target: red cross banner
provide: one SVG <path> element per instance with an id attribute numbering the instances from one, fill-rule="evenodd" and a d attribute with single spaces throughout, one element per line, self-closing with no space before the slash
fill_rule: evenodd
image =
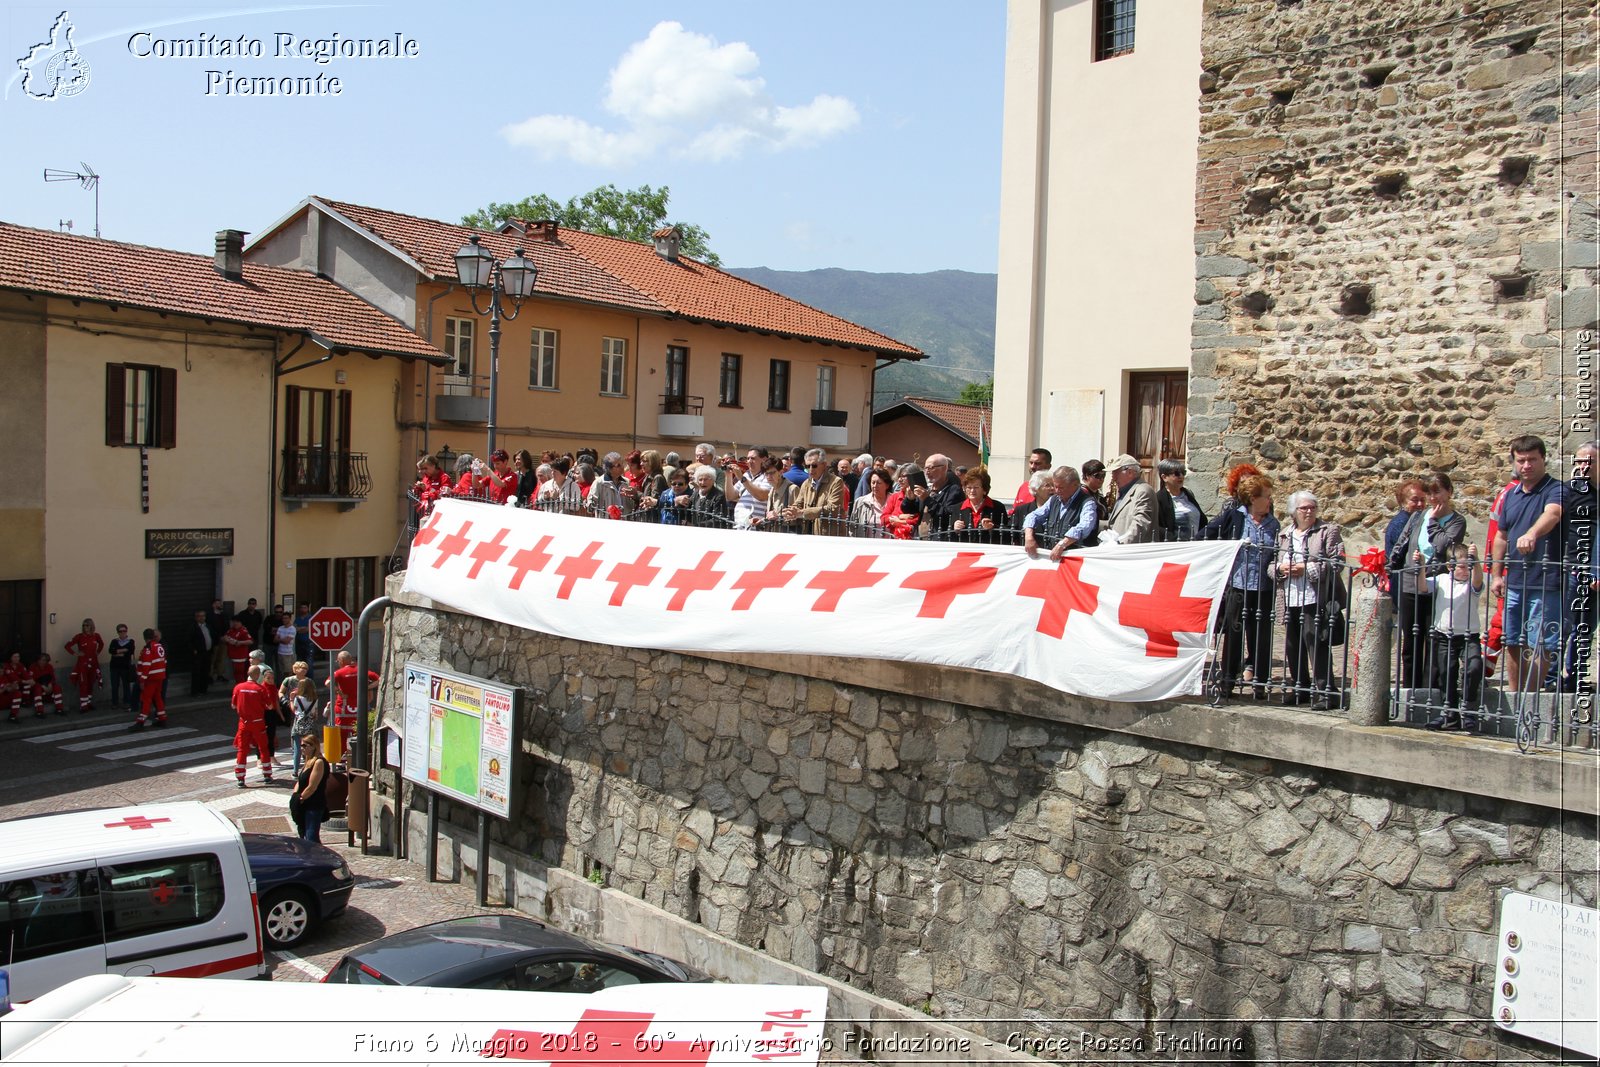
<path id="1" fill-rule="evenodd" d="M 404 589 L 453 610 L 542 632 L 602 644 L 690 651 L 776 652 L 888 659 L 971 668 L 1026 677 L 1066 692 L 1122 702 L 1198 695 L 1208 639 L 1238 543 L 1196 542 L 1104 547 L 1070 553 L 1058 564 L 1011 546 L 778 534 L 598 520 L 447 499 L 438 503 L 413 543 Z"/>

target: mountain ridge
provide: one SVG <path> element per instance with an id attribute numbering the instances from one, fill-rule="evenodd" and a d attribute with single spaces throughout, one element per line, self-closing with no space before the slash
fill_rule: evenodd
<path id="1" fill-rule="evenodd" d="M 832 267 L 806 271 L 785 271 L 762 267 L 724 268 L 735 275 L 793 299 L 883 333 L 923 350 L 927 360 L 893 364 L 878 373 L 873 407 L 878 410 L 908 394 L 954 400 L 964 384 L 989 380 L 993 374 L 996 275 L 954 270 L 921 273 L 869 272 Z"/>

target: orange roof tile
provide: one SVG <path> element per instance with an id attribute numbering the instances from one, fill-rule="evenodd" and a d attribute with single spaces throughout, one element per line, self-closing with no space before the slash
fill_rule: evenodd
<path id="1" fill-rule="evenodd" d="M 444 362 L 448 358 L 407 326 L 326 279 L 304 271 L 245 263 L 241 280 L 229 280 L 216 270 L 212 257 L 0 223 L 0 288 L 114 304 L 287 331 L 312 333 L 330 345 L 362 352 Z"/>
<path id="2" fill-rule="evenodd" d="M 554 241 L 515 232 L 495 233 L 314 196 L 312 200 L 410 257 L 436 280 L 455 279 L 454 255 L 472 234 L 479 235 L 482 246 L 502 260 L 519 246 L 538 267 L 537 293 L 558 297 L 859 348 L 895 358 L 920 359 L 925 355 L 914 347 L 692 259 L 664 260 L 651 245 L 559 227 Z"/>
<path id="3" fill-rule="evenodd" d="M 993 417 L 990 409 L 944 400 L 906 396 L 900 401 L 874 413 L 874 423 L 880 421 L 897 407 L 906 406 L 943 425 L 976 446 L 978 442 L 980 417 L 985 418 L 988 435 L 993 436 Z"/>

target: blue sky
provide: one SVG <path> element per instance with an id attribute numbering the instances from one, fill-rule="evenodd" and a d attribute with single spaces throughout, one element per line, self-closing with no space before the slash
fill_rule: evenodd
<path id="1" fill-rule="evenodd" d="M 66 6 L 88 79 L 74 96 L 33 97 L 48 85 L 40 73 L 25 85 L 17 61 L 50 37 L 62 7 L 20 4 L 0 14 L 4 91 L 0 104 L 0 220 L 49 229 L 70 218 L 76 233 L 93 234 L 93 196 L 74 182 L 46 183 L 44 168 L 78 171 L 85 162 L 101 175 L 101 231 L 108 238 L 209 253 L 217 229 L 262 230 L 307 195 L 323 195 L 451 221 L 484 204 L 544 192 L 561 200 L 603 184 L 670 186 L 673 217 L 705 227 L 725 265 L 798 270 L 833 267 L 875 271 L 995 270 L 1005 12 L 1001 0 L 818 0 L 787 4 L 734 0 L 492 4 L 233 5 L 180 3 Z M 313 58 L 279 54 L 279 33 L 293 40 L 401 38 L 415 42 L 415 58 Z M 339 95 L 243 96 L 210 71 L 246 78 L 339 78 Z M 260 42 L 261 57 L 217 55 L 211 40 Z M 206 57 L 159 55 L 175 39 L 212 50 Z M 59 49 L 47 44 L 29 67 L 39 72 Z"/>

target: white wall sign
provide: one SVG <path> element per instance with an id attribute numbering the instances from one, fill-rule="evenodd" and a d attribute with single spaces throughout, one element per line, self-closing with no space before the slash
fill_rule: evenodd
<path id="1" fill-rule="evenodd" d="M 1600 954 L 1597 950 L 1597 938 L 1600 934 L 1600 910 L 1508 891 L 1502 894 L 1494 978 L 1493 1020 L 1498 1027 L 1593 1057 L 1600 1054 Z"/>

